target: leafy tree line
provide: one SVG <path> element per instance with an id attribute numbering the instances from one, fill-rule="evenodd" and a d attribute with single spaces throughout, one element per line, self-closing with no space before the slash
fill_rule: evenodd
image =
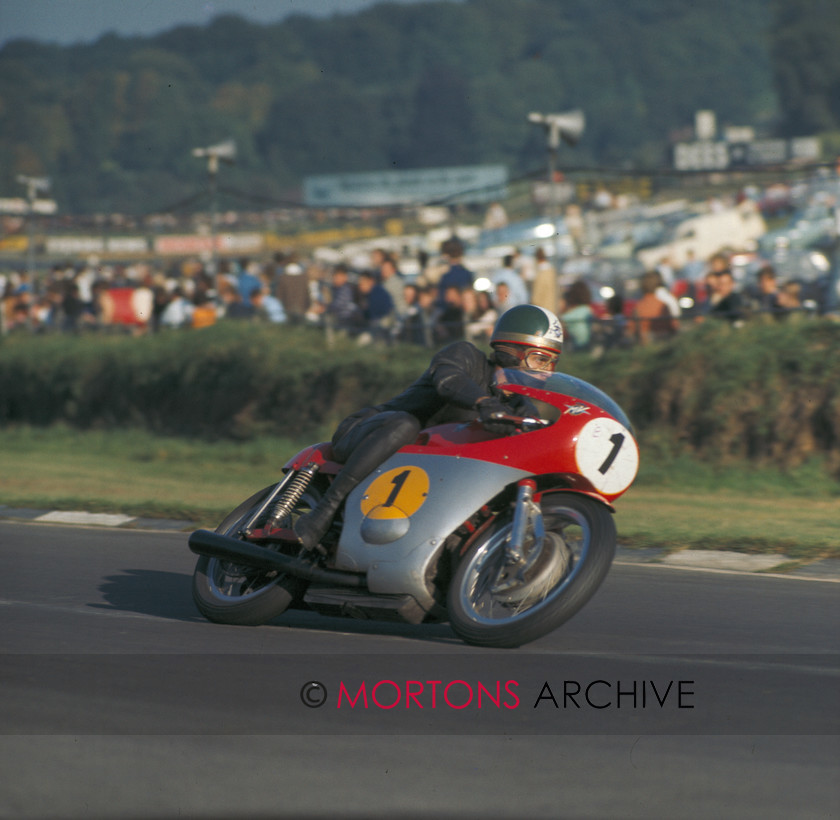
<path id="1" fill-rule="evenodd" d="M 181 26 L 153 37 L 105 36 L 91 45 L 63 47 L 16 40 L 0 50 L 0 195 L 21 194 L 16 174 L 49 175 L 53 193 L 67 212 L 119 211 L 142 214 L 189 198 L 204 182 L 204 166 L 190 155 L 191 148 L 234 138 L 239 151 L 236 166 L 224 170 L 224 184 L 257 197 L 287 199 L 307 174 L 502 162 L 516 175 L 544 164 L 544 135 L 526 120 L 528 112 L 583 108 L 588 119 L 584 140 L 563 162 L 650 165 L 665 162 L 668 133 L 691 125 L 697 108 L 714 108 L 723 122 L 780 126 L 797 133 L 840 126 L 837 62 L 840 22 L 833 0 L 701 0 L 468 0 L 458 3 L 428 1 L 411 5 L 382 3 L 362 12 L 321 20 L 299 15 L 274 25 L 256 25 L 235 16 L 221 16 L 205 27 Z"/>

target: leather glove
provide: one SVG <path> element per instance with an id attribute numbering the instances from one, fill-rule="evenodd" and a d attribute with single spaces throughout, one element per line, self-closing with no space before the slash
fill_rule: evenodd
<path id="1" fill-rule="evenodd" d="M 513 431 L 514 427 L 512 423 L 493 417 L 496 413 L 509 414 L 509 409 L 498 399 L 494 397 L 488 397 L 480 400 L 476 405 L 479 413 L 479 417 L 483 426 L 487 431 L 497 435 L 505 435 Z"/>

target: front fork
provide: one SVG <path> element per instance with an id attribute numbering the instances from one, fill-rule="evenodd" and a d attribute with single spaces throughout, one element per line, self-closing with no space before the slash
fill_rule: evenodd
<path id="1" fill-rule="evenodd" d="M 516 566 L 524 570 L 539 555 L 545 535 L 545 530 L 541 507 L 533 498 L 537 483 L 530 479 L 526 479 L 519 482 L 510 537 L 505 546 L 505 564 Z"/>

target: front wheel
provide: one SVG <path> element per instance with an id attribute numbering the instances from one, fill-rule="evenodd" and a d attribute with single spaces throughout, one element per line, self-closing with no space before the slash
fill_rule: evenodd
<path id="1" fill-rule="evenodd" d="M 461 560 L 449 587 L 448 608 L 451 626 L 458 636 L 467 643 L 481 646 L 503 648 L 520 646 L 546 635 L 579 611 L 595 592 L 605 578 L 615 554 L 616 531 L 612 515 L 606 506 L 588 497 L 569 493 L 555 493 L 542 496 L 541 505 L 545 534 L 542 539 L 532 538 L 522 546 L 523 561 L 517 564 L 510 561 L 506 548 L 512 532 L 512 516 L 500 516 L 482 533 Z"/>
<path id="2" fill-rule="evenodd" d="M 216 558 L 200 555 L 193 576 L 193 598 L 199 611 L 210 621 L 224 624 L 253 626 L 263 624 L 282 613 L 297 599 L 301 598 L 308 584 L 305 580 L 274 571 L 269 571 Z M 225 518 L 215 531 L 236 538 L 241 538 L 240 530 L 272 490 L 273 486 L 264 489 L 244 502 Z M 290 518 L 281 523 L 289 527 L 298 516 L 310 510 L 320 498 L 316 489 L 310 486 L 299 500 Z M 274 548 L 296 555 L 300 547 L 275 543 Z"/>

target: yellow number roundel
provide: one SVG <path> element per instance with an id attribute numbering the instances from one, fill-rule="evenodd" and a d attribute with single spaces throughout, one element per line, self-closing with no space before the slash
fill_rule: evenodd
<path id="1" fill-rule="evenodd" d="M 410 466 L 395 468 L 377 477 L 368 488 L 361 502 L 361 510 L 365 517 L 376 519 L 408 518 L 420 508 L 427 498 L 430 484 L 428 474 L 420 467 Z"/>

